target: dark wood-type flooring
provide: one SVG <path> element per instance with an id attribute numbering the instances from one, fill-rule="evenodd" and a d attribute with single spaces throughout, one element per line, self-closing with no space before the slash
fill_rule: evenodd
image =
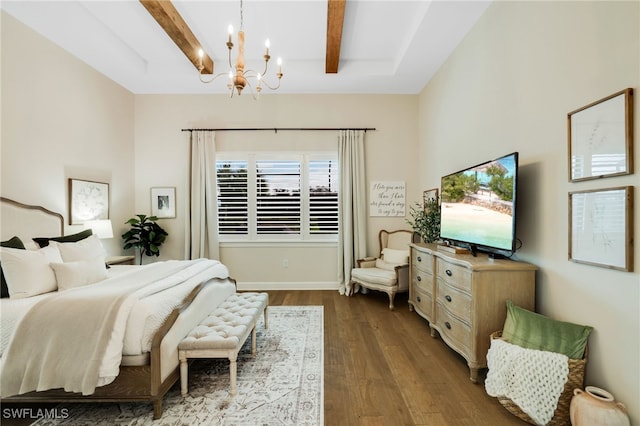
<path id="1" fill-rule="evenodd" d="M 363 426 L 394 425 L 528 425 L 511 414 L 495 399 L 487 395 L 482 383 L 474 384 L 469 379 L 469 370 L 465 360 L 440 339 L 431 337 L 428 322 L 407 307 L 408 293 L 396 295 L 394 311 L 388 310 L 388 296 L 384 293 L 356 294 L 350 297 L 342 296 L 336 291 L 269 291 L 271 305 L 324 305 L 324 385 L 325 425 L 359 425 Z"/>
<path id="2" fill-rule="evenodd" d="M 528 424 L 512 415 L 493 398 L 486 395 L 483 383 L 475 384 L 469 380 L 469 371 L 465 360 L 450 348 L 439 338 L 432 338 L 427 321 L 408 309 L 407 293 L 397 295 L 395 311 L 388 310 L 388 295 L 374 291 L 366 295 L 342 296 L 336 291 L 269 291 L 271 305 L 324 305 L 324 418 L 326 426 L 439 425 L 522 425 Z M 2 425 L 25 425 L 29 422 L 17 422 L 2 418 Z"/>

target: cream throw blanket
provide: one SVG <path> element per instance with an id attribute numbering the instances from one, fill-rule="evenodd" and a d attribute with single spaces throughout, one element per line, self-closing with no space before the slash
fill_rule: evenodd
<path id="1" fill-rule="evenodd" d="M 545 425 L 552 419 L 558 403 L 559 398 L 567 381 L 569 372 L 567 355 L 557 353 L 523 348 L 500 339 L 493 339 L 487 355 L 488 372 L 485 382 L 486 393 L 494 397 L 500 396 L 507 397 L 534 421 L 539 425 Z"/>
<path id="2" fill-rule="evenodd" d="M 85 395 L 93 393 L 99 382 L 103 361 L 110 351 L 117 351 L 121 354 L 127 319 L 136 300 L 179 284 L 195 286 L 202 282 L 215 277 L 228 278 L 227 268 L 216 260 L 199 259 L 192 261 L 170 261 L 151 264 L 134 273 L 112 278 L 93 285 L 67 290 L 34 305 L 18 324 L 3 358 L 1 393 L 3 397 L 34 391 L 62 388 L 70 392 L 81 392 Z"/>

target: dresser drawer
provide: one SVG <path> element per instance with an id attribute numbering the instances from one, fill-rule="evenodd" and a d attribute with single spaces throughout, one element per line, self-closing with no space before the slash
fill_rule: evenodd
<path id="1" fill-rule="evenodd" d="M 411 260 L 413 265 L 418 269 L 427 273 L 433 274 L 434 265 L 433 262 L 433 256 L 431 255 L 420 252 L 414 249 L 412 252 L 412 258 Z"/>
<path id="2" fill-rule="evenodd" d="M 470 355 L 471 341 L 471 331 L 470 326 L 453 317 L 438 301 L 436 304 L 436 320 L 442 337 L 446 340 L 451 341 L 451 345 L 455 347 L 459 352 L 466 356 Z"/>
<path id="3" fill-rule="evenodd" d="M 431 295 L 433 294 L 433 275 L 420 270 L 414 267 L 413 272 L 413 276 L 412 274 L 414 288 L 418 289 Z"/>
<path id="4" fill-rule="evenodd" d="M 415 308 L 425 315 L 429 318 L 433 318 L 433 300 L 431 294 L 422 291 L 417 289 L 414 295 Z"/>
<path id="5" fill-rule="evenodd" d="M 437 284 L 437 302 L 442 305 L 444 309 L 448 310 L 452 314 L 469 324 L 471 324 L 471 296 L 462 292 L 454 287 L 449 285 L 438 277 Z"/>
<path id="6" fill-rule="evenodd" d="M 471 293 L 471 271 L 468 269 L 445 261 L 441 259 L 437 259 L 437 273 L 438 279 L 441 279 L 450 285 Z"/>

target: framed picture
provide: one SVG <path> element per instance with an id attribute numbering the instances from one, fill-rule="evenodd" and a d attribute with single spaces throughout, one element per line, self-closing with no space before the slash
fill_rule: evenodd
<path id="1" fill-rule="evenodd" d="M 628 88 L 569 113 L 568 122 L 569 178 L 571 182 L 630 174 L 633 172 L 633 89 Z"/>
<path id="2" fill-rule="evenodd" d="M 439 191 L 438 187 L 433 189 L 425 190 L 423 193 L 423 207 L 425 211 L 425 212 L 429 212 L 430 206 L 434 206 L 433 205 L 434 200 L 437 206 L 439 202 Z"/>
<path id="3" fill-rule="evenodd" d="M 176 218 L 175 187 L 155 187 L 151 189 L 151 215 L 160 218 Z"/>
<path id="4" fill-rule="evenodd" d="M 70 178 L 68 181 L 69 197 L 69 224 L 74 225 L 83 224 L 85 221 L 109 219 L 109 183 L 96 182 Z"/>
<path id="5" fill-rule="evenodd" d="M 625 271 L 633 271 L 633 186 L 570 192 L 569 195 L 569 257 L 571 261 Z"/>

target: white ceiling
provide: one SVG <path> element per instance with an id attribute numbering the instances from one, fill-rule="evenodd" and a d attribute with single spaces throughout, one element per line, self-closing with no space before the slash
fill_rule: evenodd
<path id="1" fill-rule="evenodd" d="M 243 12 L 246 41 L 245 52 L 247 68 L 263 68 L 264 40 L 270 38 L 272 62 L 267 78 L 272 81 L 276 68 L 275 59 L 282 56 L 284 76 L 278 93 L 301 93 L 418 94 L 483 13 L 492 0 L 435 0 L 347 0 L 344 21 L 339 69 L 338 74 L 325 74 L 327 0 L 244 0 Z M 114 1 L 2 1 L 0 8 L 135 94 L 186 94 L 227 93 L 225 76 L 210 85 L 199 82 L 197 70 L 141 4 L 134 0 Z M 174 0 L 174 5 L 215 63 L 215 72 L 228 71 L 227 28 L 231 23 L 237 32 L 240 26 L 240 0 L 187 1 Z"/>

